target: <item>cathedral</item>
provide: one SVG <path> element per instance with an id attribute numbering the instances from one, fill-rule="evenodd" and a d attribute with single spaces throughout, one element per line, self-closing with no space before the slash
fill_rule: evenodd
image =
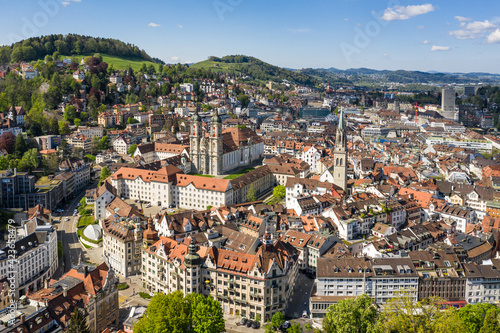
<path id="1" fill-rule="evenodd" d="M 199 174 L 216 175 L 227 174 L 237 170 L 251 165 L 263 159 L 264 141 L 253 130 L 246 128 L 228 128 L 223 131 L 221 118 L 216 111 L 211 119 L 208 132 L 204 130 L 201 119 L 197 110 L 191 120 L 190 147 L 189 156 L 193 166 L 194 172 Z"/>

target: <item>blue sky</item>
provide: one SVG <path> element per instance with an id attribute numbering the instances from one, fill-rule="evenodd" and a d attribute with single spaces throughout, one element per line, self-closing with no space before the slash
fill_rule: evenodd
<path id="1" fill-rule="evenodd" d="M 168 63 L 201 61 L 212 55 L 244 54 L 254 56 L 272 64 L 290 68 L 321 67 L 351 68 L 364 67 L 379 69 L 433 70 L 451 72 L 469 72 L 478 71 L 500 73 L 500 2 L 489 0 L 414 0 L 385 1 L 373 0 L 273 0 L 189 0 L 179 1 L 161 0 L 157 1 L 73 0 L 17 0 L 0 3 L 0 10 L 3 14 L 0 23 L 0 44 L 8 44 L 28 37 L 58 33 L 71 33 L 114 38 L 137 45 L 151 55 L 162 59 Z"/>

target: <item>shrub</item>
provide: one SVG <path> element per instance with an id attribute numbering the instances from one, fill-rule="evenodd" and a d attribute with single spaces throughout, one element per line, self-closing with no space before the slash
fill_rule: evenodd
<path id="1" fill-rule="evenodd" d="M 141 297 L 145 299 L 151 299 L 151 298 L 150 294 L 143 292 L 141 292 L 139 293 L 140 297 Z"/>
<path id="2" fill-rule="evenodd" d="M 118 290 L 124 290 L 129 288 L 129 285 L 125 283 L 119 283 L 117 287 Z"/>

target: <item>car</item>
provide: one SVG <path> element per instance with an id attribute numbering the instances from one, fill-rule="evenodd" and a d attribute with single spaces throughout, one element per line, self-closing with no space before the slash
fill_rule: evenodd
<path id="1" fill-rule="evenodd" d="M 176 205 L 172 204 L 168 207 L 171 208 L 175 208 L 175 206 Z"/>
<path id="2" fill-rule="evenodd" d="M 69 221 L 69 217 L 67 217 L 66 216 L 65 221 Z"/>
<path id="3" fill-rule="evenodd" d="M 135 203 L 138 203 L 139 200 L 137 199 L 136 198 Z"/>
<path id="4" fill-rule="evenodd" d="M 168 207 L 164 206 L 160 208 L 163 210 L 168 209 L 166 208 Z"/>
<path id="5" fill-rule="evenodd" d="M 51 222 L 55 223 L 59 223 L 60 221 L 56 219 Z"/>
<path id="6" fill-rule="evenodd" d="M 252 328 L 255 329 L 261 328 L 260 327 L 260 322 L 256 321 L 255 320 L 252 324 Z"/>
<path id="7" fill-rule="evenodd" d="M 148 204 L 144 207 L 149 208 L 151 207 L 151 204 Z"/>
<path id="8" fill-rule="evenodd" d="M 249 320 L 246 318 L 241 318 L 240 323 L 240 325 L 246 325 L 246 322 Z"/>
<path id="9" fill-rule="evenodd" d="M 291 325 L 289 321 L 285 321 L 283 325 L 283 328 L 287 329 L 291 327 Z"/>
<path id="10" fill-rule="evenodd" d="M 308 318 L 307 310 L 304 310 L 302 314 L 303 319 L 304 318 Z"/>
<path id="11" fill-rule="evenodd" d="M 253 323 L 253 321 L 252 320 L 248 320 L 246 323 L 246 327 L 251 328 Z"/>

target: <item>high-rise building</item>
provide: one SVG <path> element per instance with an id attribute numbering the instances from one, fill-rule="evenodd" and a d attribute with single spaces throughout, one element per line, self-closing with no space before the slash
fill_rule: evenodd
<path id="1" fill-rule="evenodd" d="M 470 96 L 474 96 L 475 94 L 475 87 L 473 86 L 465 86 L 464 89 L 464 95 Z"/>
<path id="2" fill-rule="evenodd" d="M 452 88 L 443 88 L 442 91 L 442 99 L 441 112 L 440 112 L 443 117 L 447 119 L 455 120 L 455 90 Z"/>

